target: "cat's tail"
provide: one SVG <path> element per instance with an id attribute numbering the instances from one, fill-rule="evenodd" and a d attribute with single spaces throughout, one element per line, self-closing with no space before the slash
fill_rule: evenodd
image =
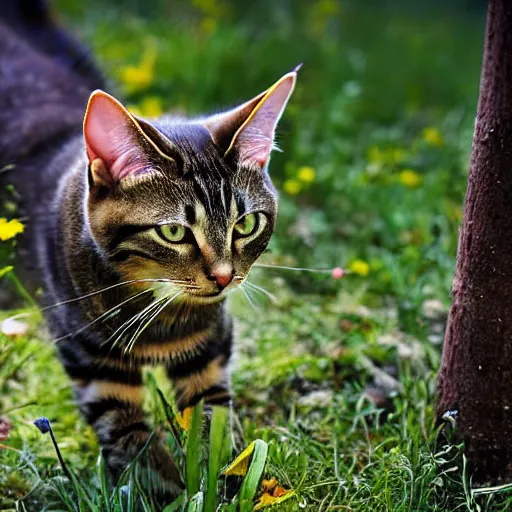
<path id="1" fill-rule="evenodd" d="M 90 50 L 70 36 L 56 21 L 50 10 L 47 0 L 0 0 L 0 21 L 16 32 L 35 49 L 48 55 L 59 64 L 78 76 L 92 89 L 105 89 L 105 79 L 92 58 Z"/>

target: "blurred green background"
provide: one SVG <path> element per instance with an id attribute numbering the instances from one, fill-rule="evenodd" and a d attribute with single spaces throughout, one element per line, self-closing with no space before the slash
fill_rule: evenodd
<path id="1" fill-rule="evenodd" d="M 299 63 L 304 62 L 295 94 L 279 128 L 278 143 L 284 153 L 274 153 L 270 173 L 282 195 L 277 233 L 270 248 L 276 262 L 319 268 L 343 266 L 365 277 L 365 302 L 371 304 L 394 298 L 408 330 L 415 330 L 414 317 L 426 297 L 447 299 L 452 274 L 477 97 L 485 19 L 485 1 L 424 2 L 352 0 L 271 1 L 243 2 L 220 0 L 169 1 L 163 0 L 88 1 L 55 0 L 55 7 L 90 45 L 112 83 L 115 91 L 141 114 L 154 115 L 162 112 L 207 113 L 234 105 L 255 95 Z M 298 290 L 334 292 L 339 284 L 305 275 L 286 274 L 286 280 Z M 349 280 L 343 286 L 360 288 L 362 283 Z"/>
<path id="2" fill-rule="evenodd" d="M 324 269 L 340 266 L 350 272 L 339 281 L 329 275 L 262 269 L 251 271 L 251 280 L 277 296 L 275 305 L 253 288 L 250 305 L 240 293 L 233 296 L 232 307 L 237 318 L 240 341 L 233 370 L 235 400 L 248 441 L 259 436 L 270 443 L 268 474 L 298 493 L 287 509 L 295 511 L 299 502 L 305 510 L 378 510 L 477 510 L 459 447 L 440 444 L 434 430 L 435 383 L 455 261 L 476 108 L 485 23 L 485 1 L 269 0 L 246 2 L 231 0 L 87 0 L 53 0 L 55 10 L 64 25 L 89 45 L 109 80 L 112 91 L 136 113 L 150 117 L 164 113 L 205 114 L 228 108 L 255 96 L 302 61 L 297 88 L 278 129 L 279 152 L 274 152 L 269 171 L 281 195 L 278 227 L 264 262 Z M 96 482 L 93 469 L 98 448 L 92 431 L 86 428 L 73 405 L 67 380 L 57 362 L 51 345 L 41 343 L 41 325 L 35 324 L 26 336 L 13 340 L 0 334 L 0 413 L 7 410 L 14 425 L 8 443 L 37 457 L 30 467 L 10 451 L 0 451 L 0 464 L 9 469 L 0 478 L 0 497 L 5 491 L 11 503 L 34 485 L 34 467 L 45 484 L 59 476 L 52 447 L 28 423 L 40 414 L 51 418 L 66 459 L 85 481 Z M 480 510 L 510 510 L 512 500 L 489 496 Z"/>

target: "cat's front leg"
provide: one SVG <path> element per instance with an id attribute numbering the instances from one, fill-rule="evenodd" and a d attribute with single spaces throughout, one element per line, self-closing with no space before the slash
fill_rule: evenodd
<path id="1" fill-rule="evenodd" d="M 224 355 L 219 355 L 209 360 L 204 357 L 195 357 L 185 362 L 182 361 L 169 363 L 166 367 L 167 373 L 174 383 L 176 394 L 177 405 L 180 411 L 197 404 L 200 400 L 204 399 L 205 407 L 208 411 L 213 405 L 231 406 L 231 397 L 228 366 L 229 359 Z"/>
<path id="2" fill-rule="evenodd" d="M 125 369 L 112 368 L 108 371 L 96 371 L 93 366 L 89 371 L 90 378 L 74 379 L 74 386 L 77 402 L 88 423 L 93 427 L 97 434 L 108 470 L 115 484 L 124 471 L 136 458 L 137 461 L 133 469 L 149 495 L 161 502 L 169 502 L 181 492 L 183 486 L 177 467 L 163 442 L 146 421 L 142 406 L 143 393 L 141 372 L 139 368 L 130 367 Z"/>

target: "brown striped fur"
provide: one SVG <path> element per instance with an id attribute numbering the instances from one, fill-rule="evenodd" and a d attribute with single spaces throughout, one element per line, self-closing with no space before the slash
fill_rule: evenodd
<path id="1" fill-rule="evenodd" d="M 15 185 L 28 226 L 20 254 L 36 285 L 43 284 L 45 305 L 61 304 L 45 313 L 61 361 L 74 384 L 77 405 L 97 433 L 109 469 L 115 480 L 141 450 L 147 448 L 142 468 L 149 489 L 157 496 L 174 497 L 182 485 L 179 474 L 159 435 L 147 423 L 142 409 L 144 365 L 163 364 L 175 387 L 178 406 L 183 410 L 204 398 L 207 404 L 230 405 L 229 364 L 233 341 L 232 323 L 225 310 L 226 294 L 243 282 L 256 258 L 263 252 L 273 231 L 277 209 L 277 195 L 267 171 L 275 126 L 294 87 L 295 72 L 290 73 L 265 92 L 232 111 L 201 119 L 159 119 L 151 122 L 133 117 L 122 105 L 102 91 L 91 95 L 82 136 L 82 121 L 93 80 L 43 54 L 0 23 L 0 167 L 8 166 L 12 171 L 0 175 L 0 188 L 7 182 Z M 183 243 L 162 238 L 163 225 L 186 227 Z M 249 215 L 255 219 L 253 231 L 241 234 Z M 164 285 L 147 279 L 175 280 Z M 138 317 L 147 308 L 154 316 Z M 143 282 L 122 284 L 137 279 Z"/>

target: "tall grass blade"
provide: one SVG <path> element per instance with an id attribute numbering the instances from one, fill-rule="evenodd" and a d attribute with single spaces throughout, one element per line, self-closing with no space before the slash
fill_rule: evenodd
<path id="1" fill-rule="evenodd" d="M 194 496 L 198 493 L 200 486 L 201 467 L 200 458 L 201 432 L 203 409 L 203 401 L 201 401 L 193 409 L 190 427 L 186 449 L 186 483 L 187 491 L 189 496 Z"/>
<path id="2" fill-rule="evenodd" d="M 220 469 L 226 462 L 228 451 L 227 453 L 226 444 L 231 444 L 230 440 L 229 423 L 229 409 L 225 407 L 214 407 L 210 428 L 208 469 L 206 495 L 205 498 L 205 511 L 214 511 L 216 502 L 218 485 L 218 478 Z"/>
<path id="3" fill-rule="evenodd" d="M 240 508 L 241 512 L 248 512 L 253 510 L 254 505 L 253 501 L 258 491 L 260 482 L 266 463 L 268 452 L 268 444 L 259 439 L 254 442 L 254 448 L 251 463 L 243 482 L 240 492 Z"/>

